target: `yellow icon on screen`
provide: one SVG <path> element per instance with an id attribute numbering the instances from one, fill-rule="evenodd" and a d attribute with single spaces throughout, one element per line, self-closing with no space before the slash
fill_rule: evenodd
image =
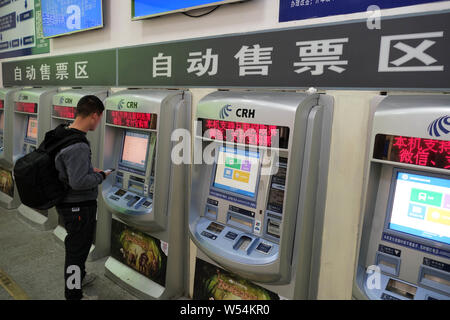
<path id="1" fill-rule="evenodd" d="M 233 179 L 237 181 L 245 183 L 249 183 L 250 174 L 249 173 L 237 170 L 235 170 L 233 174 Z"/>
<path id="2" fill-rule="evenodd" d="M 428 221 L 446 225 L 450 225 L 450 211 L 442 209 L 437 208 L 433 208 L 429 207 L 427 211 L 427 215 L 426 220 Z"/>

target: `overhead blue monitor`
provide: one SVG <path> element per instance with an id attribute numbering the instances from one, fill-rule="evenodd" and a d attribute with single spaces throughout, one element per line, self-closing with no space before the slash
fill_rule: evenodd
<path id="1" fill-rule="evenodd" d="M 45 38 L 50 38 L 103 27 L 102 0 L 67 0 L 63 1 L 45 0 L 41 0 L 43 32 Z"/>
<path id="2" fill-rule="evenodd" d="M 173 0 L 169 1 L 165 0 L 134 0 L 132 3 L 132 19 L 138 19 L 149 18 L 161 15 L 178 12 L 186 11 L 190 10 L 209 6 L 220 5 L 233 2 L 244 1 L 242 0 L 224 0 L 220 1 L 216 0 Z"/>

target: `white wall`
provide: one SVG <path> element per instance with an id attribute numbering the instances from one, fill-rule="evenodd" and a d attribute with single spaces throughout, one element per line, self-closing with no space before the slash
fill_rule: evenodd
<path id="1" fill-rule="evenodd" d="M 365 155 L 359 150 L 365 150 L 369 100 L 378 92 L 354 91 L 329 91 L 336 99 L 329 178 L 322 252 L 322 263 L 320 271 L 319 299 L 350 299 L 356 252 L 357 234 L 359 220 Z M 32 58 L 136 45 L 224 34 L 238 33 L 349 20 L 366 18 L 368 14 L 362 13 L 282 23 L 278 22 L 279 0 L 252 0 L 248 2 L 223 6 L 211 14 L 201 18 L 192 18 L 179 14 L 170 15 L 142 21 L 131 21 L 131 0 L 104 0 L 104 18 L 105 28 L 50 40 L 51 53 Z M 428 11 L 435 11 L 450 9 L 450 1 L 434 3 L 395 9 L 383 10 L 383 16 Z M 207 93 L 207 89 L 197 90 L 193 89 L 194 103 Z M 32 57 L 22 57 L 3 61 L 27 59 Z"/>

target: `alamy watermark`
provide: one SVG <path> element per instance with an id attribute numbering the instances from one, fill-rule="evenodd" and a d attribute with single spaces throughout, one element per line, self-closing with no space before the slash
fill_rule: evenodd
<path id="1" fill-rule="evenodd" d="M 207 129 L 202 135 L 202 121 L 196 121 L 197 134 L 193 138 L 190 130 L 184 129 L 177 129 L 172 132 L 171 139 L 175 144 L 171 152 L 171 157 L 172 163 L 176 165 L 187 164 L 205 164 L 209 165 L 218 164 L 225 164 L 225 158 L 218 157 L 217 153 L 220 147 L 227 148 L 235 148 L 244 149 L 249 152 L 258 152 L 264 149 L 266 153 L 264 158 L 246 157 L 250 163 L 256 164 L 261 160 L 261 175 L 272 175 L 277 173 L 278 167 L 270 164 L 278 163 L 279 153 L 280 133 L 278 129 L 267 129 L 267 128 L 256 130 L 252 128 L 222 129 Z M 210 143 L 204 146 L 205 141 Z"/>

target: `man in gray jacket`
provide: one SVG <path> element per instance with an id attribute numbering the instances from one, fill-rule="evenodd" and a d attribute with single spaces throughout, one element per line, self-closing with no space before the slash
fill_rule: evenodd
<path id="1" fill-rule="evenodd" d="M 88 297 L 82 293 L 82 286 L 76 285 L 77 281 L 71 281 L 78 273 L 81 277 L 77 284 L 86 285 L 94 280 L 94 274 L 86 276 L 85 265 L 94 237 L 96 222 L 98 187 L 104 180 L 108 174 L 97 168 L 94 168 L 91 162 L 91 154 L 90 145 L 84 142 L 78 142 L 62 149 L 55 156 L 55 166 L 59 174 L 59 179 L 71 187 L 64 199 L 56 206 L 56 210 L 63 219 L 67 234 L 65 241 L 65 266 L 64 270 L 65 288 L 65 298 L 69 300 L 78 300 Z M 70 125 L 60 125 L 55 130 L 55 137 L 60 138 L 74 134 L 86 135 L 88 131 L 94 131 L 100 122 L 104 109 L 104 105 L 98 97 L 90 95 L 82 97 L 77 105 L 75 121 Z"/>

